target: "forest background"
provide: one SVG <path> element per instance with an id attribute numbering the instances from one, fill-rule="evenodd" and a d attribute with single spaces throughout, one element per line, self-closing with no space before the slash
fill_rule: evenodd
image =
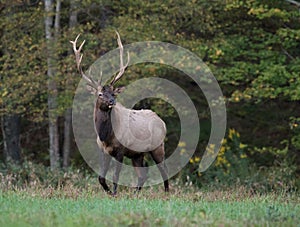
<path id="1" fill-rule="evenodd" d="M 64 1 L 58 0 L 18 0 L 6 1 L 0 2 L 0 115 L 1 119 L 0 146 L 0 172 L 2 177 L 14 173 L 14 183 L 19 184 L 27 183 L 37 178 L 41 180 L 52 179 L 46 182 L 58 183 L 57 179 L 50 177 L 51 173 L 59 173 L 62 179 L 65 172 L 78 170 L 92 172 L 82 158 L 76 146 L 72 132 L 72 101 L 80 77 L 76 69 L 74 58 L 69 40 L 73 40 L 79 33 L 85 41 L 83 65 L 87 67 L 105 53 L 117 47 L 115 29 L 120 33 L 124 44 L 142 41 L 157 41 L 168 42 L 188 49 L 201 58 L 209 67 L 218 81 L 226 100 L 228 129 L 219 154 L 213 165 L 204 173 L 198 172 L 199 164 L 210 134 L 210 112 L 206 101 L 200 89 L 180 72 L 159 64 L 142 64 L 129 67 L 119 84 L 125 85 L 137 79 L 153 76 L 165 78 L 175 82 L 188 93 L 197 108 L 201 127 L 201 131 L 197 150 L 187 166 L 176 177 L 182 183 L 203 186 L 210 184 L 220 184 L 224 185 L 243 184 L 255 191 L 286 190 L 294 190 L 300 188 L 300 2 L 289 0 L 237 0 L 215 1 L 199 0 L 187 1 L 181 0 L 151 1 L 131 0 L 125 1 L 103 0 Z M 150 99 L 141 101 L 136 108 L 152 108 L 167 122 L 168 131 L 166 145 L 168 155 L 176 145 L 180 146 L 183 156 L 189 141 L 179 141 L 180 129 L 177 113 L 168 104 L 159 100 Z"/>

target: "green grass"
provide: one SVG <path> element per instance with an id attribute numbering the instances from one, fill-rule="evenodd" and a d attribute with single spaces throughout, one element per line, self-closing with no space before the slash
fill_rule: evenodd
<path id="1" fill-rule="evenodd" d="M 60 189 L 46 188 L 48 189 L 12 190 L 7 190 L 0 192 L 0 226 L 94 226 L 211 226 L 300 226 L 300 221 L 299 217 L 300 211 L 299 198 L 295 195 L 273 193 L 261 196 L 254 196 L 249 193 L 243 188 L 233 190 L 221 191 L 216 190 L 212 191 L 195 191 L 185 192 L 180 189 L 174 189 L 168 196 L 156 188 L 144 189 L 139 195 L 134 195 L 131 189 L 121 191 L 117 197 L 112 197 L 105 194 L 100 190 L 94 190 L 92 191 L 67 188 L 58 188 Z"/>

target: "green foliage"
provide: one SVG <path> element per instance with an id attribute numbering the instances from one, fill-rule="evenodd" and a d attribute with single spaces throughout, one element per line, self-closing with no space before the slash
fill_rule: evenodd
<path id="1" fill-rule="evenodd" d="M 220 70 L 221 75 L 220 80 L 236 86 L 235 97 L 236 102 L 242 99 L 250 100 L 248 99 L 260 100 L 264 99 L 285 98 L 289 100 L 299 100 L 298 92 L 296 88 L 298 83 L 297 79 L 299 75 L 298 63 L 300 54 L 299 49 L 299 27 L 295 21 L 300 15 L 299 11 L 293 9 L 280 1 L 264 1 L 264 4 L 259 1 L 248 1 L 234 1 L 225 8 L 228 13 L 237 13 L 238 20 L 235 21 L 229 29 L 224 32 L 222 50 L 224 54 L 217 63 L 221 65 Z"/>
<path id="2" fill-rule="evenodd" d="M 197 155 L 190 159 L 190 164 L 189 171 L 185 174 L 189 175 L 188 180 L 197 185 L 200 186 L 206 185 L 210 183 L 214 183 L 218 184 L 220 183 L 224 185 L 226 184 L 231 185 L 237 182 L 244 181 L 252 176 L 249 168 L 250 164 L 250 161 L 246 151 L 247 145 L 241 143 L 240 138 L 240 134 L 234 129 L 230 129 L 227 138 L 223 140 L 222 145 L 214 163 L 205 173 L 198 172 L 198 167 L 202 159 Z M 210 147 L 213 149 L 213 145 Z"/>
<path id="3" fill-rule="evenodd" d="M 151 40 L 170 42 L 188 49 L 200 57 L 210 67 L 220 84 L 227 102 L 229 128 L 235 128 L 242 136 L 243 142 L 248 146 L 241 149 L 241 138 L 228 138 L 221 150 L 214 167 L 202 176 L 198 177 L 197 168 L 209 134 L 210 116 L 205 99 L 199 90 L 179 72 L 159 64 L 143 64 L 129 67 L 119 84 L 127 84 L 139 78 L 154 76 L 170 79 L 186 90 L 199 111 L 201 126 L 201 136 L 198 148 L 183 178 L 189 177 L 192 182 L 205 182 L 225 179 L 229 182 L 234 179 L 246 179 L 247 174 L 255 179 L 254 175 L 257 171 L 268 180 L 265 188 L 274 188 L 278 181 L 288 185 L 298 185 L 288 174 L 298 179 L 299 167 L 300 133 L 299 121 L 300 81 L 299 77 L 300 67 L 300 14 L 298 8 L 283 0 L 244 0 L 212 1 L 200 0 L 186 1 L 182 0 L 152 1 L 131 0 L 127 1 L 86 0 L 77 2 L 73 6 L 78 13 L 78 24 L 74 27 L 69 29 L 69 22 L 71 1 L 62 1 L 61 28 L 53 50 L 57 57 L 55 80 L 58 86 L 57 115 L 62 116 L 66 108 L 70 108 L 76 86 L 80 78 L 76 70 L 69 40 L 73 40 L 78 33 L 82 34 L 81 39 L 85 39 L 83 65 L 84 71 L 100 56 L 117 47 L 114 29 L 119 31 L 124 44 L 140 41 Z M 38 130 L 41 134 L 33 141 L 38 128 L 45 128 L 47 124 L 47 110 L 46 45 L 44 35 L 43 11 L 44 7 L 41 1 L 12 1 L 1 4 L 0 31 L 1 40 L 0 47 L 0 114 L 17 113 L 23 117 L 22 142 L 24 156 L 44 163 L 47 150 L 45 146 L 39 145 L 39 152 L 35 148 L 38 143 L 47 144 L 47 130 Z M 180 132 L 176 111 L 162 100 L 142 100 L 141 106 L 150 105 L 168 123 L 167 151 L 172 151 L 172 147 L 176 146 Z M 291 165 L 291 170 L 285 167 Z M 186 65 L 191 68 L 196 66 Z"/>
<path id="4" fill-rule="evenodd" d="M 0 115 L 11 112 L 24 114 L 29 118 L 33 118 L 40 119 L 46 109 L 46 89 L 45 91 L 46 84 L 44 72 L 45 68 L 45 63 L 43 60 L 43 42 L 40 41 L 43 34 L 43 24 L 41 19 L 42 15 L 41 6 L 33 7 L 22 7 L 18 8 L 13 6 L 6 5 L 1 12 L 1 17 L 0 22 L 2 30 L 0 48 L 1 52 L 0 59 L 1 64 L 0 71 L 1 76 L 0 95 Z"/>
<path id="5" fill-rule="evenodd" d="M 223 141 L 222 145 L 214 163 L 208 170 L 202 173 L 198 171 L 199 165 L 201 161 L 201 157 L 198 154 L 191 158 L 188 165 L 181 174 L 181 180 L 186 186 L 191 185 L 195 185 L 202 188 L 208 185 L 214 185 L 218 187 L 226 185 L 228 186 L 238 184 L 244 185 L 251 191 L 255 193 L 263 193 L 273 191 L 282 191 L 299 190 L 300 183 L 297 172 L 297 165 L 294 157 L 289 150 L 287 141 L 281 142 L 285 146 L 281 149 L 272 147 L 254 148 L 241 142 L 240 134 L 234 129 L 229 129 L 228 136 Z M 185 151 L 185 143 L 181 142 L 178 146 L 182 147 L 181 154 L 184 155 Z"/>
<path id="6" fill-rule="evenodd" d="M 291 117 L 290 120 L 290 126 L 292 133 L 291 144 L 295 149 L 300 150 L 300 118 Z"/>

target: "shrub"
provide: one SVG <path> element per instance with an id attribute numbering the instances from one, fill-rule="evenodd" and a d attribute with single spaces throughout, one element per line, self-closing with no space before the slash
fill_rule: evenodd
<path id="1" fill-rule="evenodd" d="M 210 166 L 208 170 L 202 173 L 198 171 L 201 157 L 196 155 L 190 159 L 188 166 L 181 173 L 181 179 L 184 185 L 195 185 L 199 187 L 205 187 L 213 185 L 220 187 L 229 187 L 236 184 L 247 186 L 250 191 L 257 192 L 268 192 L 274 190 L 278 191 L 297 190 L 299 186 L 299 181 L 297 177 L 297 166 L 292 156 L 290 156 L 288 143 L 282 142 L 286 145 L 282 149 L 276 148 L 256 148 L 258 147 L 251 148 L 247 145 L 242 143 L 240 135 L 235 129 L 229 129 L 227 137 L 223 140 L 222 145 L 214 163 Z M 183 145 L 183 152 L 185 148 Z"/>

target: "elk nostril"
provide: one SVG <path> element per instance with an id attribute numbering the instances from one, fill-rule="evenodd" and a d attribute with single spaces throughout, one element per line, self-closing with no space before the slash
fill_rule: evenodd
<path id="1" fill-rule="evenodd" d="M 112 105 L 116 104 L 115 103 L 115 100 L 113 98 L 109 100 L 109 104 Z"/>

